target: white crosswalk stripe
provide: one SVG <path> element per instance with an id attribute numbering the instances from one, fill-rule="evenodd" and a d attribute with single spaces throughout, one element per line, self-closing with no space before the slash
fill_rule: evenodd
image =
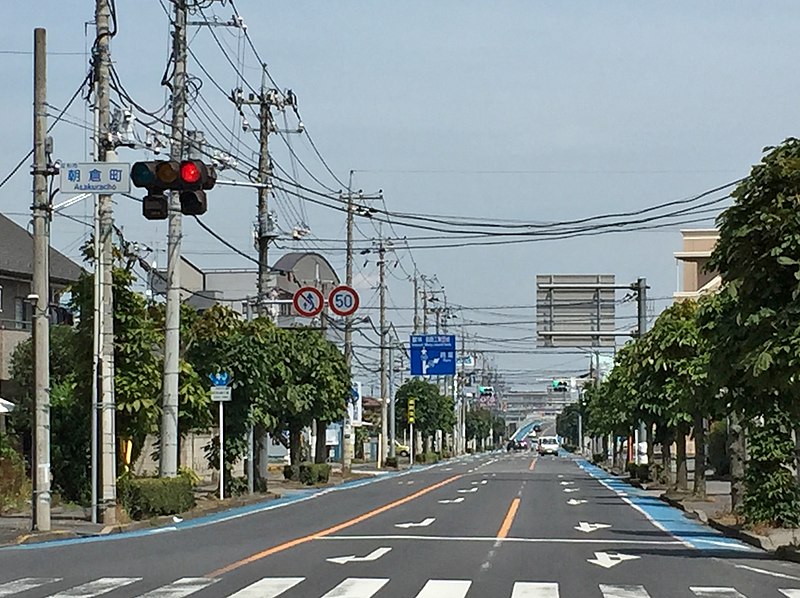
<path id="1" fill-rule="evenodd" d="M 1 584 L 0 585 L 0 597 L 11 596 L 52 583 L 60 581 L 62 580 L 59 578 L 24 578 Z"/>
<path id="2" fill-rule="evenodd" d="M 44 596 L 45 592 L 54 590 L 45 586 L 57 584 L 66 585 L 62 578 L 43 578 L 22 578 L 0 583 L 0 598 L 29 594 L 41 598 L 91 598 L 113 593 L 117 590 L 143 580 L 138 577 L 106 577 L 93 580 Z M 186 598 L 209 588 L 217 583 L 218 579 L 206 577 L 184 577 L 153 589 L 144 587 L 134 594 L 139 598 Z M 306 577 L 266 577 L 253 582 L 229 595 L 228 598 L 278 598 L 306 581 Z M 388 578 L 351 577 L 343 580 L 319 598 L 372 598 L 392 581 Z M 442 579 L 428 579 L 414 598 L 467 598 L 471 590 L 473 594 L 481 588 L 473 588 L 474 580 Z M 515 581 L 509 598 L 560 598 L 560 588 L 558 582 Z M 652 598 L 643 585 L 619 585 L 599 584 L 599 591 L 603 598 Z M 745 594 L 732 587 L 712 586 L 689 586 L 688 590 L 697 598 L 748 598 Z M 786 598 L 800 598 L 800 588 L 785 588 L 776 591 Z M 318 594 L 301 587 L 293 591 L 301 591 L 303 598 L 317 598 Z M 596 589 L 588 588 L 582 596 L 596 596 Z M 767 598 L 761 594 L 749 598 Z"/>
<path id="3" fill-rule="evenodd" d="M 140 598 L 183 598 L 201 590 L 209 586 L 219 580 L 208 578 L 182 578 L 168 585 L 156 589 L 141 595 Z"/>
<path id="4" fill-rule="evenodd" d="M 49 598 L 90 598 L 108 593 L 117 589 L 141 580 L 142 578 L 137 577 L 131 578 L 122 578 L 108 577 L 95 580 L 50 596 Z"/>
<path id="5" fill-rule="evenodd" d="M 473 582 L 466 580 L 429 580 L 417 596 L 416 598 L 464 598 Z"/>
<path id="6" fill-rule="evenodd" d="M 512 598 L 559 598 L 559 591 L 557 583 L 527 582 L 516 582 L 513 587 Z"/>
<path id="7" fill-rule="evenodd" d="M 348 578 L 323 596 L 323 598 L 370 598 L 389 582 L 389 579 L 383 578 Z"/>
<path id="8" fill-rule="evenodd" d="M 291 578 L 264 578 L 252 584 L 230 596 L 230 598 L 275 598 L 295 586 L 302 582 L 306 578 L 298 577 Z"/>
<path id="9" fill-rule="evenodd" d="M 601 585 L 599 587 L 604 598 L 650 598 L 650 596 L 643 586 L 633 585 Z"/>

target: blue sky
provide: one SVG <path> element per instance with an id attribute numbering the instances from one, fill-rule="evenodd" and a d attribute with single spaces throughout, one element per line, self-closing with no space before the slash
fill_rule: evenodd
<path id="1" fill-rule="evenodd" d="M 787 1 L 648 2 L 596 1 L 547 2 L 527 0 L 485 2 L 448 0 L 391 2 L 343 0 L 333 2 L 236 0 L 252 38 L 278 84 L 297 93 L 305 124 L 332 169 L 343 181 L 354 168 L 356 189 L 383 190 L 390 210 L 547 221 L 636 209 L 692 195 L 745 175 L 765 147 L 796 133 L 800 84 L 796 75 L 798 3 Z M 646 275 L 653 297 L 667 297 L 677 289 L 673 252 L 680 248 L 676 229 L 507 246 L 413 251 L 421 272 L 438 277 L 453 304 L 473 305 L 533 304 L 536 273 L 609 272 L 626 282 Z M 85 50 L 91 46 L 93 1 L 69 1 L 8 4 L 0 57 L 6 88 L 0 99 L 4 135 L 0 139 L 0 176 L 4 176 L 31 147 L 32 58 L 30 52 L 34 26 L 48 28 L 50 102 L 58 109 L 71 95 L 86 72 Z M 119 30 L 111 51 L 124 85 L 140 104 L 158 109 L 166 98 L 159 83 L 166 59 L 168 23 L 157 0 L 118 0 Z M 212 193 L 205 221 L 236 245 L 252 253 L 251 229 L 255 208 L 255 193 L 219 188 Z M 281 227 L 291 229 L 300 211 L 318 239 L 341 238 L 343 215 L 317 206 L 276 202 Z M 184 246 L 191 260 L 208 267 L 247 267 L 248 262 L 231 253 L 192 223 L 187 223 Z M 116 217 L 128 236 L 164 252 L 166 225 L 144 221 L 135 202 L 120 198 Z M 192 49 L 224 90 L 239 83 L 207 29 L 193 32 Z M 583 356 L 495 355 L 500 368 L 510 370 L 543 370 L 557 363 L 567 371 L 584 368 Z M 0 210 L 25 223 L 31 197 L 27 166 L 0 191 Z M 54 131 L 56 155 L 64 160 L 86 159 L 86 130 L 62 123 Z M 396 306 L 411 306 L 412 292 L 403 272 L 414 268 L 407 252 L 398 251 L 390 282 L 391 299 Z M 74 221 L 58 217 L 53 224 L 53 244 L 74 257 L 87 229 Z M 327 185 L 339 189 L 304 139 L 292 138 L 293 147 L 309 169 Z M 231 104 L 206 80 L 201 92 L 229 127 L 238 126 Z M 374 304 L 375 262 L 356 261 L 365 302 Z M 533 334 L 532 325 L 472 329 L 485 337 L 517 337 Z M 242 71 L 254 86 L 259 82 L 259 68 L 252 53 L 246 53 Z M 218 28 L 218 33 L 237 62 L 238 33 Z M 274 136 L 275 159 L 288 170 L 292 165 L 282 142 Z M 68 112 L 74 123 L 92 118 L 80 101 Z M 229 19 L 231 8 L 218 2 L 205 12 Z M 484 313 L 463 311 L 462 318 L 484 321 L 503 320 Z M 133 162 L 146 154 L 122 149 L 119 159 Z M 72 208 L 68 213 L 80 219 L 91 214 L 89 205 Z M 506 313 L 521 321 L 535 318 L 532 310 Z M 378 234 L 370 222 L 358 225 L 368 239 Z M 344 271 L 341 251 L 329 255 L 334 266 Z M 395 312 L 392 320 L 407 325 L 409 313 Z M 319 188 L 297 165 L 301 182 Z M 252 158 L 235 139 L 232 148 Z M 666 306 L 666 300 L 651 304 L 656 311 Z M 253 147 L 255 141 L 244 133 L 240 138 Z M 206 79 L 194 63 L 189 71 Z M 410 237 L 423 232 L 397 229 Z M 512 345 L 484 344 L 493 350 Z"/>

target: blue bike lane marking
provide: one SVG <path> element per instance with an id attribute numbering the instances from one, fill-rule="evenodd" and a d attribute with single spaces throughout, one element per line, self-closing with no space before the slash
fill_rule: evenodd
<path id="1" fill-rule="evenodd" d="M 630 485 L 585 460 L 576 460 L 578 466 L 616 494 L 633 508 L 640 512 L 656 527 L 674 537 L 689 547 L 705 551 L 734 550 L 744 552 L 759 552 L 756 548 L 735 539 L 727 537 L 720 532 L 689 518 L 680 510 L 664 503 L 658 498 L 649 495 L 643 490 Z"/>
<path id="2" fill-rule="evenodd" d="M 449 463 L 464 463 L 461 457 L 429 465 L 419 466 L 400 472 L 385 473 L 375 477 L 350 481 L 326 488 L 294 491 L 291 495 L 276 499 L 233 508 L 173 524 L 139 530 L 99 535 L 91 535 L 79 538 L 59 539 L 33 543 L 4 546 L 0 547 L 0 551 L 46 549 L 93 542 L 123 540 L 181 531 L 225 522 L 311 500 L 336 492 L 352 489 L 386 480 L 441 467 Z"/>

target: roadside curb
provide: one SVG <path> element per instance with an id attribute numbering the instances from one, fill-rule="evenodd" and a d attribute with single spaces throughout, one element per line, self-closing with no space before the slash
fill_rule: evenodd
<path id="1" fill-rule="evenodd" d="M 768 553 L 780 559 L 800 564 L 800 547 L 795 544 L 776 545 L 771 538 L 746 531 L 736 527 L 723 523 L 708 515 L 705 511 L 688 507 L 680 501 L 661 493 L 658 497 L 661 501 L 681 511 L 689 518 L 696 520 L 728 537 Z M 618 476 L 603 467 L 606 472 L 634 487 L 647 490 L 641 482 L 632 480 L 625 476 Z"/>
<path id="2" fill-rule="evenodd" d="M 145 536 L 167 532 L 179 531 L 223 522 L 276 509 L 299 502 L 304 502 L 334 492 L 351 489 L 397 477 L 430 470 L 457 460 L 463 456 L 453 456 L 433 464 L 418 464 L 411 468 L 386 472 L 380 475 L 348 480 L 338 484 L 297 490 L 288 495 L 281 496 L 275 495 L 241 506 L 232 506 L 226 505 L 216 511 L 207 511 L 192 517 L 190 513 L 179 515 L 181 521 L 175 522 L 170 515 L 149 520 L 108 526 L 99 532 L 77 532 L 73 530 L 57 530 L 52 532 L 24 534 L 11 543 L 0 545 L 0 550 L 31 549 L 38 547 L 52 547 L 70 544 Z"/>

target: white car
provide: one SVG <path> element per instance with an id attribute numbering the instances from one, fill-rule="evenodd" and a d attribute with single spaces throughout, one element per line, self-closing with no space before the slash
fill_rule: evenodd
<path id="1" fill-rule="evenodd" d="M 543 456 L 549 454 L 557 456 L 560 446 L 557 438 L 553 436 L 547 436 L 539 438 L 538 446 L 538 451 L 539 455 Z"/>

